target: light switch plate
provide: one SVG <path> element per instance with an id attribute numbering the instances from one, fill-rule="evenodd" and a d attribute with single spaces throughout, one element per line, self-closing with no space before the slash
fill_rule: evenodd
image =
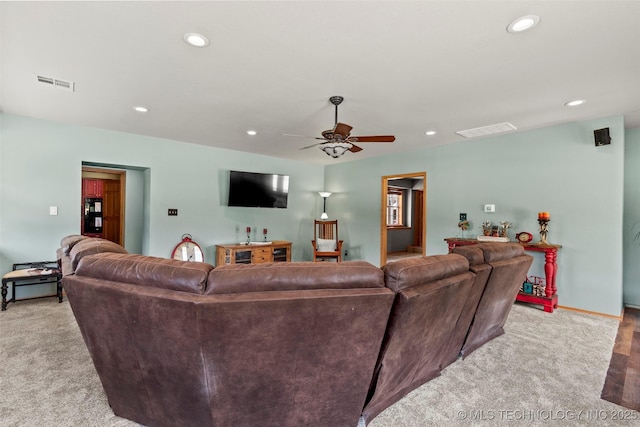
<path id="1" fill-rule="evenodd" d="M 168 216 L 177 216 L 178 214 L 178 209 L 168 209 Z"/>
<path id="2" fill-rule="evenodd" d="M 58 215 L 58 210 L 57 206 L 50 206 L 49 210 L 49 214 L 53 216 Z"/>
<path id="3" fill-rule="evenodd" d="M 487 213 L 495 213 L 495 205 L 493 204 L 485 204 L 484 207 L 484 212 Z"/>

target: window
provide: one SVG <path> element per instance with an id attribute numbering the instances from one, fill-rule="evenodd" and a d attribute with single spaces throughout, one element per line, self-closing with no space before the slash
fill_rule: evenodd
<path id="1" fill-rule="evenodd" d="M 387 226 L 394 227 L 403 226 L 405 225 L 404 216 L 404 191 L 398 188 L 390 187 L 387 190 L 387 204 L 386 208 L 387 214 Z"/>

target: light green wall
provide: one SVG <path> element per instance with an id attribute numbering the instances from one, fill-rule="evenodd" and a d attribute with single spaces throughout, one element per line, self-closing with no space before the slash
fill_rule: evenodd
<path id="1" fill-rule="evenodd" d="M 640 190 L 640 146 L 640 129 L 631 129 L 626 132 L 625 155 L 625 185 L 624 226 L 624 300 L 625 304 L 640 308 Z"/>
<path id="2" fill-rule="evenodd" d="M 381 176 L 427 171 L 427 254 L 447 253 L 444 238 L 456 235 L 459 212 L 466 212 L 473 224 L 472 234 L 478 234 L 482 220 L 514 222 L 513 233 L 530 230 L 538 239 L 536 213 L 542 210 L 551 211 L 549 241 L 563 245 L 559 255 L 558 291 L 561 305 L 619 316 L 622 304 L 623 197 L 625 137 L 623 117 L 612 117 L 475 140 L 324 167 L 269 157 L 117 132 L 70 126 L 0 113 L 0 270 L 9 271 L 13 262 L 52 259 L 63 235 L 80 232 L 78 207 L 82 161 L 140 168 L 143 182 L 144 215 L 142 253 L 167 257 L 183 233 L 190 233 L 204 248 L 207 261 L 213 262 L 215 244 L 243 241 L 245 226 L 269 229 L 269 238 L 293 241 L 293 260 L 311 259 L 312 218 L 320 216 L 322 201 L 315 191 L 324 190 L 335 193 L 327 200 L 328 216 L 340 219 L 340 234 L 351 259 L 363 259 L 379 265 Z M 226 206 L 227 171 L 231 169 L 290 174 L 291 190 L 288 209 L 230 208 Z M 592 130 L 609 126 L 613 140 L 610 146 L 594 147 Z M 640 156 L 639 132 L 629 132 L 631 143 L 627 150 L 628 160 Z M 486 202 L 496 204 L 496 214 L 484 214 L 481 209 Z M 179 208 L 179 217 L 167 217 L 167 208 Z M 48 216 L 48 206 L 58 206 L 59 216 Z M 540 254 L 532 272 L 542 275 Z M 625 296 L 638 295 L 625 290 Z"/>
<path id="3" fill-rule="evenodd" d="M 0 135 L 0 271 L 9 271 L 14 262 L 54 259 L 61 237 L 80 232 L 79 201 L 81 190 L 81 162 L 117 165 L 144 170 L 141 177 L 136 174 L 134 180 L 144 179 L 142 192 L 147 201 L 143 214 L 148 220 L 137 227 L 149 229 L 132 231 L 149 237 L 142 243 L 142 251 L 148 255 L 168 257 L 184 233 L 188 233 L 204 248 L 207 262 L 214 263 L 215 244 L 244 241 L 246 226 L 269 229 L 269 239 L 293 241 L 292 260 L 310 259 L 311 254 L 312 218 L 318 215 L 322 207 L 316 192 L 323 189 L 324 167 L 270 157 L 167 140 L 103 130 L 65 125 L 2 113 Z M 285 174 L 290 175 L 289 207 L 285 209 L 239 208 L 226 206 L 229 169 Z M 178 208 L 178 217 L 167 217 L 167 208 Z M 59 215 L 49 216 L 49 206 L 57 206 Z"/>
<path id="4" fill-rule="evenodd" d="M 616 315 L 620 315 L 622 304 L 622 215 L 623 203 L 624 127 L 622 116 L 551 127 L 539 130 L 474 140 L 404 153 L 334 165 L 325 168 L 326 190 L 334 192 L 328 212 L 341 220 L 341 235 L 351 256 L 379 264 L 381 176 L 427 171 L 427 254 L 442 254 L 448 252 L 443 238 L 455 236 L 460 231 L 457 227 L 459 213 L 466 212 L 473 225 L 470 235 L 480 234 L 482 220 L 490 220 L 495 223 L 506 220 L 513 222 L 511 237 L 518 231 L 530 231 L 539 239 L 536 217 L 538 210 L 552 213 L 548 241 L 563 245 L 559 253 L 558 292 L 561 305 Z M 611 145 L 599 147 L 594 146 L 593 130 L 609 126 L 613 140 Z M 541 254 L 534 254 L 536 260 L 533 272 L 543 277 Z M 496 204 L 496 213 L 486 215 L 483 211 L 484 204 Z"/>

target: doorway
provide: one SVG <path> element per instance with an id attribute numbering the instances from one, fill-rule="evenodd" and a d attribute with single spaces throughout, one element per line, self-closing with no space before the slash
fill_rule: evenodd
<path id="1" fill-rule="evenodd" d="M 82 166 L 82 175 L 81 216 L 81 234 L 93 237 L 100 237 L 124 246 L 124 238 L 125 218 L 124 214 L 125 204 L 126 172 L 122 170 L 115 170 Z"/>
<path id="2" fill-rule="evenodd" d="M 401 233 L 408 239 L 402 256 L 420 256 L 426 254 L 426 172 L 383 176 L 381 182 L 381 203 L 380 228 L 381 232 L 380 247 L 380 266 L 385 266 L 389 258 L 389 242 L 395 240 L 397 235 Z M 390 233 L 394 233 L 390 239 Z"/>

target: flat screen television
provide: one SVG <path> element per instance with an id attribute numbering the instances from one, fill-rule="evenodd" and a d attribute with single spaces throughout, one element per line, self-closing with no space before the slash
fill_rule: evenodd
<path id="1" fill-rule="evenodd" d="M 228 206 L 250 207 L 273 208 L 287 208 L 289 184 L 289 176 L 285 175 L 235 171 L 231 170 L 229 178 L 229 189 Z"/>

